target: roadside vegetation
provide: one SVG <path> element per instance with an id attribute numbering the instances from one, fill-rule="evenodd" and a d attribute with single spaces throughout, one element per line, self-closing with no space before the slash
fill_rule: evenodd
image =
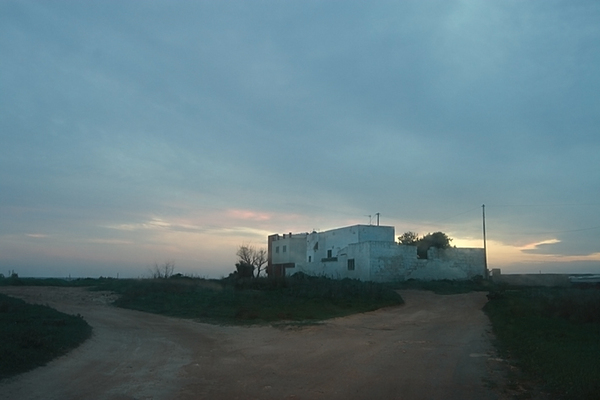
<path id="1" fill-rule="evenodd" d="M 569 399 L 600 399 L 600 288 L 589 286 L 587 287 L 553 288 L 527 287 L 497 288 L 489 294 L 491 299 L 484 308 L 491 321 L 501 355 L 518 368 L 521 375 L 511 377 L 515 383 L 525 387 L 529 382 L 547 392 L 554 398 Z"/>
<path id="2" fill-rule="evenodd" d="M 90 336 L 92 329 L 81 317 L 64 314 L 47 306 L 28 304 L 21 300 L 0 294 L 0 380 L 32 369 L 45 364 L 54 358 L 66 353 L 71 349 L 76 347 Z"/>
<path id="3" fill-rule="evenodd" d="M 437 294 L 446 295 L 467 293 L 475 291 L 489 291 L 492 287 L 491 283 L 480 277 L 468 280 L 445 280 L 421 281 L 412 279 L 410 280 L 388 284 L 392 288 L 400 290 L 426 290 L 431 291 Z"/>
<path id="4" fill-rule="evenodd" d="M 279 278 L 240 278 L 235 275 L 219 280 L 185 277 L 178 273 L 166 278 L 136 279 L 78 279 L 69 281 L 58 279 L 36 279 L 30 278 L 0 279 L 0 285 L 90 286 L 90 290 L 105 290 L 114 292 L 120 295 L 115 305 L 120 307 L 219 324 L 254 324 L 283 322 L 312 323 L 326 319 L 375 310 L 379 308 L 398 305 L 403 303 L 401 296 L 393 289 L 383 284 L 347 279 L 340 280 L 321 277 L 314 277 L 299 273 L 291 277 Z"/>
<path id="5" fill-rule="evenodd" d="M 485 290 L 490 300 L 484 308 L 491 321 L 496 338 L 496 345 L 502 357 L 517 367 L 510 378 L 512 385 L 533 391 L 540 387 L 553 398 L 576 399 L 598 399 L 600 391 L 600 288 L 594 286 L 555 288 L 501 286 L 481 279 L 465 281 L 408 281 L 391 284 L 383 284 L 346 279 L 338 280 L 299 274 L 283 278 L 267 278 L 248 273 L 246 277 L 240 277 L 242 268 L 238 268 L 238 272 L 220 280 L 187 277 L 180 274 L 169 274 L 169 278 L 128 279 L 40 279 L 11 277 L 0 279 L 0 285 L 74 286 L 114 292 L 121 295 L 115 304 L 120 307 L 219 324 L 248 324 L 297 325 L 317 323 L 321 320 L 403 304 L 397 289 L 430 290 L 439 294 L 454 294 Z M 26 306 L 22 301 L 2 296 L 0 300 L 1 360 L 16 360 L 8 370 L 2 365 L 0 378 L 22 371 L 21 361 L 35 358 L 30 353 L 44 353 L 44 358 L 34 359 L 33 365 L 41 365 L 56 354 L 61 354 L 85 339 L 91 328 L 80 318 L 62 314 L 43 306 Z M 59 333 L 70 327 L 72 321 L 82 333 Z M 33 324 L 28 334 L 11 330 L 26 327 L 27 323 Z M 75 338 L 72 345 L 51 336 Z M 55 343 L 58 349 L 46 350 L 44 345 Z M 18 318 L 10 323 L 8 318 Z"/>
<path id="6" fill-rule="evenodd" d="M 362 282 L 348 279 L 338 280 L 299 274 L 289 277 L 276 279 L 264 278 L 208 280 L 204 279 L 179 277 L 163 280 L 106 280 L 94 288 L 101 290 L 111 290 L 121 295 L 115 304 L 121 307 L 220 324 L 243 324 L 272 323 L 280 321 L 291 321 L 307 323 L 402 304 L 403 300 L 397 292 L 381 284 Z"/>

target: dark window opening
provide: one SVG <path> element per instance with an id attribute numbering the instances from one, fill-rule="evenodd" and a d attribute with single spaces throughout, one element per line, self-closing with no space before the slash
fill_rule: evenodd
<path id="1" fill-rule="evenodd" d="M 336 257 L 332 257 L 328 258 L 322 258 L 321 261 L 324 262 L 337 262 L 338 260 L 338 258 Z"/>
<path id="2" fill-rule="evenodd" d="M 355 260 L 353 259 L 348 259 L 347 262 L 347 269 L 350 270 L 355 270 Z"/>
<path id="3" fill-rule="evenodd" d="M 332 250 L 327 250 L 327 258 L 332 258 Z"/>

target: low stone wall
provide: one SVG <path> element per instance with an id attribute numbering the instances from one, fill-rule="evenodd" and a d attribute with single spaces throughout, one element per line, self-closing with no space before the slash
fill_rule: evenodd
<path id="1" fill-rule="evenodd" d="M 475 248 L 468 248 L 430 249 L 428 253 L 428 259 L 417 259 L 416 254 L 416 247 L 397 245 L 383 247 L 379 245 L 370 248 L 370 280 L 384 282 L 413 279 L 424 280 L 464 280 L 471 279 L 477 276 L 485 276 L 485 259 L 483 249 Z"/>
<path id="2" fill-rule="evenodd" d="M 369 263 L 368 261 L 369 271 L 369 280 L 380 282 L 389 282 L 406 280 L 407 271 L 417 268 L 417 250 L 415 246 L 403 246 L 392 242 L 390 243 L 367 243 L 368 247 Z"/>

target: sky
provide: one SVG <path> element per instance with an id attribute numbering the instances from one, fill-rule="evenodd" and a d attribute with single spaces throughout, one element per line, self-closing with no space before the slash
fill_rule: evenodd
<path id="1" fill-rule="evenodd" d="M 266 236 L 275 233 L 321 231 L 349 225 L 377 223 L 394 226 L 397 234 L 445 231 L 457 247 L 483 247 L 482 231 L 484 204 L 489 268 L 501 268 L 503 273 L 600 273 L 600 3 L 596 1 L 324 1 L 108 1 L 0 1 L 0 273 L 47 277 L 143 277 L 156 264 L 173 261 L 177 273 L 218 279 L 233 271 L 239 245 L 266 247 Z"/>

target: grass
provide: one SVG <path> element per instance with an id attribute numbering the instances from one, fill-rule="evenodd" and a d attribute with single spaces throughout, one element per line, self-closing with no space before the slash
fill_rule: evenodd
<path id="1" fill-rule="evenodd" d="M 494 298 L 483 308 L 491 320 L 501 354 L 519 368 L 523 375 L 520 379 L 538 384 L 555 398 L 576 399 L 600 399 L 600 291 L 595 288 L 516 288 L 495 292 Z"/>
<path id="2" fill-rule="evenodd" d="M 28 304 L 21 300 L 0 294 L 0 380 L 32 369 L 45 364 L 54 358 L 64 354 L 84 341 L 91 335 L 92 328 L 79 316 L 73 316 L 62 313 L 47 306 Z"/>
<path id="3" fill-rule="evenodd" d="M 114 304 L 120 307 L 170 316 L 195 319 L 207 322 L 221 324 L 241 324 L 274 323 L 284 321 L 304 324 L 340 316 L 369 311 L 388 306 L 403 304 L 401 296 L 393 289 L 384 284 L 347 279 L 341 280 L 309 276 L 301 273 L 290 277 L 277 279 L 263 278 L 240 280 L 230 279 L 212 280 L 179 276 L 166 279 L 114 279 L 110 278 L 65 280 L 61 279 L 9 278 L 0 279 L 0 285 L 55 286 L 65 286 L 88 287 L 92 290 L 107 290 L 122 295 Z"/>
<path id="4" fill-rule="evenodd" d="M 437 294 L 447 295 L 467 293 L 475 291 L 489 291 L 491 287 L 490 283 L 482 279 L 460 280 L 443 280 L 423 281 L 411 279 L 410 280 L 389 284 L 390 287 L 401 290 L 427 290 L 432 291 Z"/>
<path id="5" fill-rule="evenodd" d="M 262 278 L 246 280 L 210 280 L 185 278 L 171 279 L 121 280 L 106 281 L 95 287 L 100 290 L 111 290 L 122 295 L 115 304 L 120 307 L 184 318 L 191 318 L 207 322 L 223 324 L 240 324 L 273 323 L 280 321 L 310 322 L 362 312 L 370 311 L 383 307 L 402 304 L 403 300 L 397 292 L 381 284 L 364 282 L 349 279 L 339 280 L 302 275 L 281 279 Z"/>

